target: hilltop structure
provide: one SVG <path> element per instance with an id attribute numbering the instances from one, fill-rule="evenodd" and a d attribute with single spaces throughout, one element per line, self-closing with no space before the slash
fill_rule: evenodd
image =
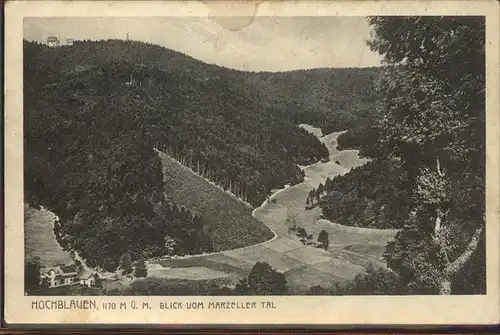
<path id="1" fill-rule="evenodd" d="M 60 44 L 60 42 L 57 36 L 49 36 L 47 39 L 47 45 L 50 47 L 58 47 Z"/>
<path id="2" fill-rule="evenodd" d="M 49 47 L 57 47 L 61 46 L 61 42 L 58 37 L 59 36 L 48 36 L 46 42 Z M 70 46 L 71 46 L 74 44 L 75 40 L 72 38 L 66 38 L 63 45 Z"/>

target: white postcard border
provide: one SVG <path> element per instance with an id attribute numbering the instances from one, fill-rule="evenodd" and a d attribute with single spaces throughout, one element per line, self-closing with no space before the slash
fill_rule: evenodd
<path id="1" fill-rule="evenodd" d="M 499 258 L 500 251 L 499 216 L 499 98 L 499 7 L 497 1 L 402 1 L 274 2 L 261 2 L 257 5 L 248 2 L 244 5 L 228 2 L 208 6 L 201 2 L 122 1 L 118 2 L 94 1 L 21 1 L 6 4 L 5 45 L 5 188 L 5 321 L 14 324 L 49 324 L 53 323 L 80 324 L 94 323 L 183 325 L 192 324 L 415 324 L 490 324 L 499 322 L 500 303 Z M 487 225 L 487 296 L 414 296 L 392 297 L 380 296 L 324 297 L 299 296 L 259 297 L 114 297 L 42 297 L 24 296 L 23 174 L 23 144 L 22 57 L 23 17 L 90 16 L 207 16 L 219 16 L 327 16 L 331 15 L 354 16 L 379 15 L 485 15 L 487 26 Z M 276 308 L 235 309 L 161 310 L 159 304 L 168 301 L 202 302 L 207 306 L 210 301 L 247 302 L 273 302 Z M 48 300 L 67 301 L 87 299 L 95 301 L 100 310 L 64 310 L 32 309 L 33 301 Z M 127 303 L 127 309 L 103 310 L 104 302 Z M 138 309 L 131 309 L 132 301 L 137 303 Z"/>

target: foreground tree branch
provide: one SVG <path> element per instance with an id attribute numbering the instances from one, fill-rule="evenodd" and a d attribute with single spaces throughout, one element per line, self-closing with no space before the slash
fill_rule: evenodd
<path id="1" fill-rule="evenodd" d="M 448 275 L 453 275 L 457 273 L 464 265 L 470 258 L 476 250 L 482 233 L 484 229 L 484 225 L 480 225 L 475 231 L 469 243 L 463 253 L 454 261 L 450 265 L 446 267 L 445 273 Z"/>
<path id="2" fill-rule="evenodd" d="M 461 270 L 474 253 L 476 250 L 481 237 L 481 235 L 484 229 L 484 225 L 482 223 L 475 231 L 469 243 L 461 255 L 450 264 L 447 265 L 443 273 L 442 279 L 439 284 L 439 295 L 451 295 L 451 280 L 453 276 Z"/>

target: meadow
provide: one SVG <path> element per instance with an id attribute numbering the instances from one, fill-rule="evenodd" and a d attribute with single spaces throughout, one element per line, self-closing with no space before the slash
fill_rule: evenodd
<path id="1" fill-rule="evenodd" d="M 49 211 L 44 209 L 42 210 L 32 208 L 25 204 L 24 211 L 25 212 L 24 219 L 25 253 L 25 258 L 28 258 L 36 256 L 40 258 L 41 265 L 45 267 L 59 265 L 64 265 L 74 263 L 69 253 L 63 250 L 56 240 L 53 231 L 53 226 L 55 215 Z"/>
<path id="2" fill-rule="evenodd" d="M 213 242 L 214 251 L 228 250 L 252 245 L 266 241 L 273 237 L 272 231 L 252 216 L 252 208 L 242 202 L 233 196 L 221 190 L 165 154 L 159 153 L 162 159 L 164 182 L 169 201 L 183 205 L 204 218 L 208 224 L 205 230 Z"/>

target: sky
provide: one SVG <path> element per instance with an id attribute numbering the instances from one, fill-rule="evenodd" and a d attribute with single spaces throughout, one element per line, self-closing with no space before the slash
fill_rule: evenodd
<path id="1" fill-rule="evenodd" d="M 375 53 L 371 52 L 366 44 L 370 32 L 370 28 L 364 17 L 309 17 L 291 16 L 285 17 L 267 16 L 245 17 L 198 17 L 186 16 L 180 17 L 83 17 L 24 18 L 24 39 L 45 42 L 48 36 L 55 35 L 62 41 L 68 38 L 97 40 L 113 38 L 125 39 L 128 32 L 130 39 L 154 43 L 189 55 L 205 62 L 245 71 L 285 71 L 289 70 L 331 67 L 366 67 L 380 65 L 380 57 Z"/>

